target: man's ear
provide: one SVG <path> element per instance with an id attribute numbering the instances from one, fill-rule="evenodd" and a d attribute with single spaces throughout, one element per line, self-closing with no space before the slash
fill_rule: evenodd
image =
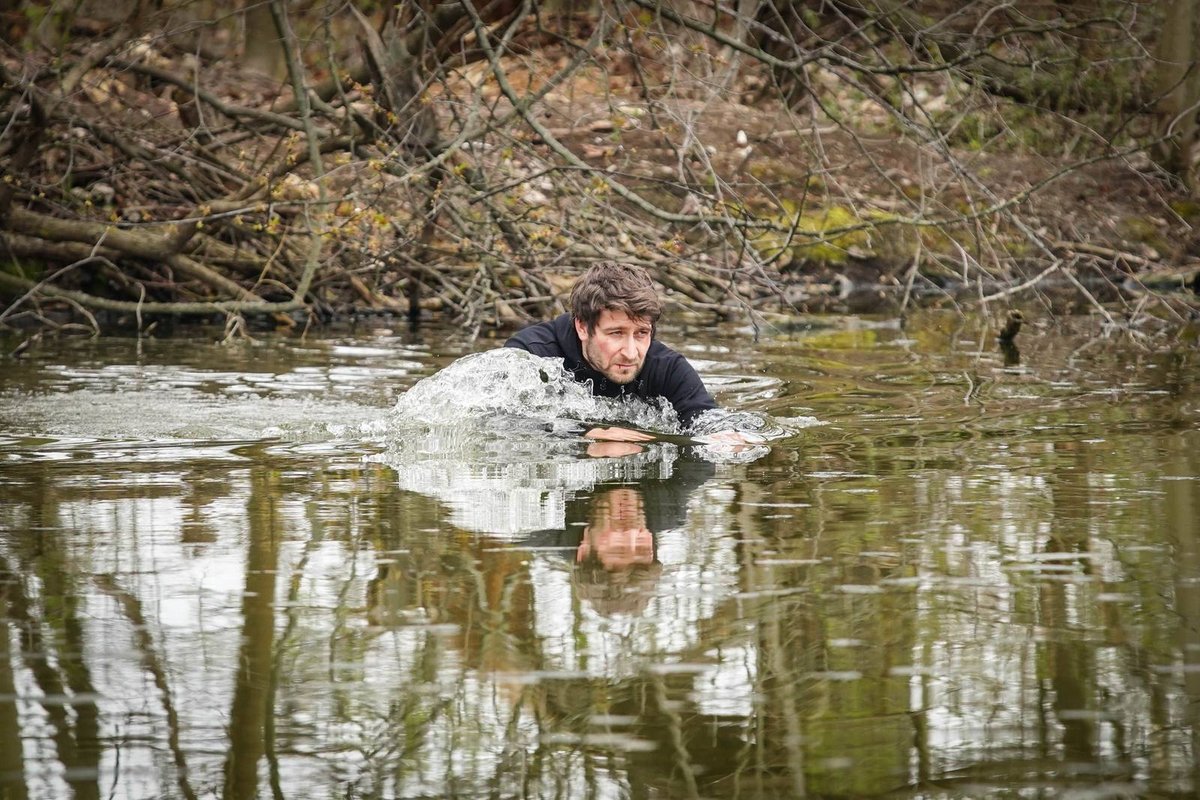
<path id="1" fill-rule="evenodd" d="M 575 318 L 574 320 L 574 324 L 576 332 L 581 341 L 586 340 L 588 331 L 587 326 L 582 320 Z"/>

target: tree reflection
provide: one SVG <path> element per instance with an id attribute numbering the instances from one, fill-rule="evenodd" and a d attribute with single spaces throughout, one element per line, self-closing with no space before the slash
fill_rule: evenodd
<path id="1" fill-rule="evenodd" d="M 1039 604 L 1039 623 L 1051 634 L 1041 648 L 1050 692 L 1043 705 L 1054 711 L 1054 721 L 1042 714 L 1039 748 L 1043 753 L 1054 749 L 1055 726 L 1062 726 L 1062 755 L 1072 764 L 1090 764 L 1097 759 L 1096 704 L 1090 692 L 1095 685 L 1095 649 L 1085 636 L 1069 635 L 1080 614 L 1073 608 L 1067 582 L 1046 577 L 1038 582 Z M 1085 555 L 1090 549 L 1089 530 L 1091 493 L 1088 486 L 1090 470 L 1086 450 L 1072 443 L 1057 446 L 1058 464 L 1052 485 L 1052 514 L 1049 533 L 1043 551 L 1049 557 L 1069 564 L 1072 554 L 1082 554 L 1079 563 L 1086 573 L 1091 562 Z"/>
<path id="2" fill-rule="evenodd" d="M 258 763 L 265 753 L 268 721 L 273 718 L 273 709 L 268 707 L 273 665 L 275 587 L 279 540 L 282 532 L 275 511 L 278 494 L 269 467 L 260 465 L 252 469 L 250 494 L 248 502 L 248 536 L 244 591 L 242 597 L 242 613 L 243 623 L 229 723 L 229 745 L 225 761 L 223 798 L 241 800 L 258 796 Z"/>
<path id="3" fill-rule="evenodd" d="M 1165 493 L 1164 504 L 1167 530 L 1172 532 L 1175 572 L 1174 588 L 1175 610 L 1179 618 L 1178 638 L 1179 658 L 1183 671 L 1182 684 L 1187 701 L 1188 745 L 1190 752 L 1190 784 L 1193 788 L 1200 787 L 1200 716 L 1200 480 L 1194 477 L 1190 480 L 1170 480 L 1164 482 Z M 1175 437 L 1169 443 L 1167 461 L 1173 476 L 1200 476 L 1200 454 L 1195 446 L 1187 446 L 1200 437 Z"/>
<path id="4" fill-rule="evenodd" d="M 21 731 L 17 709 L 17 694 L 13 668 L 18 653 L 12 651 L 10 644 L 13 640 L 12 611 L 9 596 L 18 589 L 16 576 L 9 571 L 6 564 L 0 558 L 0 699 L 0 776 L 0 797 L 13 800 L 22 800 L 27 796 L 24 773 L 25 769 Z"/>
<path id="5" fill-rule="evenodd" d="M 64 778 L 76 798 L 99 798 L 100 730 L 95 688 L 84 656 L 87 644 L 80 609 L 83 602 L 77 569 L 66 551 L 57 495 L 47 469 L 38 473 L 18 499 L 28 504 L 27 530 L 38 533 L 16 540 L 15 564 L 0 555 L 0 576 L 6 597 L 6 621 L 18 631 L 19 660 L 29 671 L 37 687 L 37 700 L 50 726 L 57 759 L 63 765 Z M 18 760 L 22 751 L 20 747 L 10 759 Z"/>
<path id="6" fill-rule="evenodd" d="M 195 800 L 197 794 L 189 782 L 187 760 L 181 744 L 181 728 L 178 711 L 175 707 L 171 689 L 168 683 L 168 671 L 150 633 L 151 625 L 144 612 L 141 600 L 119 586 L 110 574 L 95 577 L 96 586 L 113 597 L 120 606 L 132 628 L 143 666 L 149 672 L 160 695 L 167 723 L 167 745 L 171 752 L 177 769 L 177 783 L 185 800 Z"/>

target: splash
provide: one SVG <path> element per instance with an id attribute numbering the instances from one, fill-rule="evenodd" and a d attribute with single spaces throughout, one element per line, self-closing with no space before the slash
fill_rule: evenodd
<path id="1" fill-rule="evenodd" d="M 540 357 L 515 348 L 501 348 L 462 357 L 436 374 L 422 380 L 401 397 L 393 409 L 387 426 L 393 435 L 419 425 L 424 436 L 453 430 L 456 439 L 468 430 L 489 440 L 501 439 L 505 448 L 520 450 L 533 442 L 540 449 L 547 445 L 535 434 L 554 433 L 580 434 L 595 424 L 616 424 L 670 437 L 687 437 L 707 459 L 743 461 L 751 460 L 765 454 L 767 447 L 732 447 L 735 443 L 758 445 L 795 434 L 820 422 L 811 416 L 781 419 L 757 412 L 714 409 L 704 412 L 685 430 L 672 406 L 663 397 L 652 403 L 636 398 L 616 399 L 592 396 L 589 385 L 576 381 L 560 359 Z"/>
<path id="2" fill-rule="evenodd" d="M 462 357 L 446 368 L 416 384 L 401 397 L 393 409 L 390 422 L 395 426 L 418 424 L 437 426 L 482 425 L 499 421 L 501 431 L 513 424 L 527 433 L 531 426 L 549 431 L 574 429 L 585 423 L 618 423 L 659 434 L 694 437 L 702 443 L 710 435 L 733 430 L 751 441 L 760 442 L 786 437 L 821 422 L 811 416 L 780 419 L 756 412 L 715 409 L 704 412 L 685 430 L 671 405 L 662 397 L 652 404 L 637 398 L 616 399 L 593 396 L 588 385 L 575 380 L 560 359 L 540 357 L 515 348 L 501 348 Z"/>
<path id="3" fill-rule="evenodd" d="M 670 403 L 594 397 L 588 385 L 576 381 L 559 359 L 539 357 L 518 349 L 502 348 L 466 356 L 410 388 L 393 407 L 381 437 L 384 451 L 370 458 L 391 467 L 401 488 L 438 499 L 448 510 L 454 526 L 504 537 L 562 527 L 566 499 L 605 481 L 670 478 L 675 461 L 687 453 L 710 462 L 741 463 L 755 460 L 770 450 L 763 442 L 788 435 L 791 430 L 769 416 L 745 411 L 712 410 L 702 415 L 691 429 L 684 431 Z M 661 440 L 641 443 L 634 452 L 618 457 L 593 457 L 583 433 L 597 423 L 633 427 L 662 436 Z M 734 430 L 746 436 L 741 442 L 721 441 L 720 434 Z"/>
<path id="4" fill-rule="evenodd" d="M 779 422 L 766 415 L 745 411 L 732 411 L 719 408 L 705 411 L 694 420 L 689 433 L 697 437 L 703 437 L 725 431 L 735 431 L 751 439 L 761 441 L 780 438 L 790 433 Z"/>
<path id="5" fill-rule="evenodd" d="M 474 424 L 498 418 L 520 418 L 525 426 L 534 421 L 553 427 L 566 421 L 620 423 L 665 434 L 681 434 L 678 417 L 666 401 L 651 404 L 635 399 L 613 399 L 593 396 L 588 386 L 575 380 L 563 366 L 561 359 L 543 358 L 515 348 L 499 348 L 460 358 L 446 368 L 416 384 L 401 397 L 392 411 L 392 422 L 398 425 L 422 424 L 443 426 Z"/>

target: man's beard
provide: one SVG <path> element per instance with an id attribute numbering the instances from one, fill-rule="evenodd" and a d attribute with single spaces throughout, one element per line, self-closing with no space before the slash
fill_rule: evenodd
<path id="1" fill-rule="evenodd" d="M 644 358 L 637 364 L 636 369 L 629 372 L 618 372 L 613 368 L 603 369 L 597 362 L 601 360 L 591 340 L 583 343 L 582 351 L 585 361 L 595 370 L 600 373 L 611 382 L 618 385 L 628 385 L 635 382 L 644 367 Z"/>

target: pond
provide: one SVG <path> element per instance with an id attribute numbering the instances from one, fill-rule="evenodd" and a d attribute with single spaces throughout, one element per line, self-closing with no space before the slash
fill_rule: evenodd
<path id="1" fill-rule="evenodd" d="M 1200 791 L 1200 356 L 1194 342 L 1164 349 L 1101 334 L 1093 318 L 1031 323 L 1006 353 L 985 321 L 927 310 L 906 321 L 852 317 L 809 320 L 788 330 L 670 326 L 662 336 L 690 357 L 724 406 L 780 422 L 785 434 L 748 450 L 695 444 L 675 435 L 627 451 L 591 449 L 579 426 L 551 419 L 404 427 L 393 408 L 406 390 L 463 356 L 496 346 L 451 331 L 368 328 L 303 337 L 266 335 L 225 346 L 201 336 L 47 340 L 0 366 L 0 797 L 343 798 L 1190 797 Z"/>

